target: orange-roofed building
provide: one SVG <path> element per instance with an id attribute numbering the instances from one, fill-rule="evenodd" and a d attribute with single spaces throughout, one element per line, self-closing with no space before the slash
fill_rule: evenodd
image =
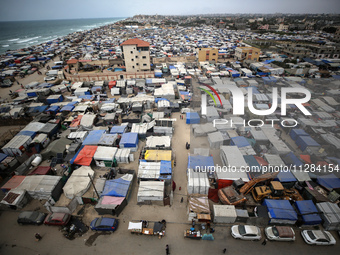
<path id="1" fill-rule="evenodd" d="M 124 60 L 126 69 L 126 72 L 135 72 L 150 71 L 150 50 L 149 52 L 150 45 L 149 43 L 136 38 L 132 39 L 129 39 L 125 41 L 121 44 L 120 45 L 122 48 L 124 56 Z"/>

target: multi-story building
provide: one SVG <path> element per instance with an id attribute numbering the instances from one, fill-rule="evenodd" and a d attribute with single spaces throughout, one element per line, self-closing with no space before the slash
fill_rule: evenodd
<path id="1" fill-rule="evenodd" d="M 216 48 L 198 48 L 198 60 L 199 62 L 210 61 L 217 61 L 218 57 L 218 49 Z"/>
<path id="2" fill-rule="evenodd" d="M 299 58 L 304 58 L 309 57 L 311 53 L 310 49 L 305 48 L 307 47 L 302 47 L 298 45 L 295 45 L 291 44 L 293 45 L 288 45 L 282 49 L 282 52 L 288 56 L 290 57 Z"/>
<path id="3" fill-rule="evenodd" d="M 262 51 L 258 48 L 252 47 L 237 47 L 235 51 L 235 59 L 241 61 L 248 60 L 252 60 L 259 61 L 260 51 Z"/>
<path id="4" fill-rule="evenodd" d="M 280 23 L 279 26 L 278 30 L 280 31 L 284 31 L 289 29 L 289 25 L 285 25 L 284 23 Z"/>
<path id="5" fill-rule="evenodd" d="M 334 34 L 334 39 L 332 39 L 336 42 L 340 42 L 340 26 L 339 26 Z"/>
<path id="6" fill-rule="evenodd" d="M 135 72 L 150 71 L 150 53 L 149 48 L 150 44 L 149 43 L 136 38 L 134 39 L 129 39 L 119 45 L 122 47 L 124 56 L 124 60 L 126 69 L 126 72 Z"/>

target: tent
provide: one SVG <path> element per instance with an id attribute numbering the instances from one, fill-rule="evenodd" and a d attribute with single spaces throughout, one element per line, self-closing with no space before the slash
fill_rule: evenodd
<path id="1" fill-rule="evenodd" d="M 322 223 L 322 220 L 317 209 L 312 200 L 304 200 L 302 201 L 297 201 L 295 202 L 295 206 L 299 214 L 301 215 L 302 219 L 304 225 L 318 225 Z"/>
<path id="2" fill-rule="evenodd" d="M 138 148 L 138 133 L 123 133 L 122 137 L 119 144 L 120 148 L 128 148 L 132 150 L 130 151 L 136 151 Z"/>
<path id="3" fill-rule="evenodd" d="M 332 173 L 327 175 L 322 176 L 318 176 L 317 179 L 317 183 L 324 187 L 325 188 L 329 190 L 333 190 L 333 189 L 337 191 L 338 192 L 340 192 L 340 179 Z"/>
<path id="4" fill-rule="evenodd" d="M 66 145 L 70 145 L 72 142 L 72 141 L 66 138 L 62 137 L 61 138 L 56 140 L 52 141 L 46 149 L 41 153 L 44 160 L 47 159 L 51 159 L 49 158 L 54 157 L 58 154 L 56 153 L 64 153 L 64 152 L 66 149 Z"/>
<path id="5" fill-rule="evenodd" d="M 238 136 L 236 137 L 232 137 L 230 143 L 230 145 L 235 145 L 240 148 L 248 146 L 250 146 L 250 144 L 246 138 L 242 136 Z"/>
<path id="6" fill-rule="evenodd" d="M 141 203 L 149 201 L 155 203 L 159 205 L 163 205 L 164 191 L 164 184 L 166 183 L 159 181 L 140 181 L 140 183 L 137 195 L 137 203 Z"/>
<path id="7" fill-rule="evenodd" d="M 277 224 L 295 224 L 295 223 L 298 219 L 297 214 L 293 208 L 288 200 L 279 200 L 265 199 L 263 203 L 263 205 L 267 206 L 270 220 L 270 223 Z"/>
<path id="8" fill-rule="evenodd" d="M 212 167 L 214 167 L 214 163 L 213 158 L 212 156 L 207 156 L 193 155 L 189 155 L 188 158 L 188 164 L 187 168 L 190 169 L 201 171 L 206 171 Z"/>
<path id="9" fill-rule="evenodd" d="M 63 186 L 63 191 L 66 197 L 70 199 L 72 199 L 75 197 L 81 197 L 89 188 L 91 184 L 91 181 L 89 175 L 92 177 L 94 176 L 94 171 L 88 166 L 82 166 L 77 169 L 73 171 L 73 172 L 67 181 L 64 187 Z"/>
<path id="10" fill-rule="evenodd" d="M 90 166 L 93 159 L 93 157 L 96 151 L 98 146 L 92 146 L 86 145 L 82 147 L 70 162 L 72 164 L 76 164 L 86 166 Z"/>
<path id="11" fill-rule="evenodd" d="M 311 136 L 299 136 L 296 140 L 295 142 L 297 146 L 302 150 L 300 151 L 304 151 L 309 147 L 320 147 L 321 145 L 314 140 Z"/>
<path id="12" fill-rule="evenodd" d="M 1 190 L 5 193 L 11 190 L 12 189 L 14 189 L 20 185 L 25 178 L 25 176 L 15 175 L 5 183 L 1 188 Z"/>
<path id="13" fill-rule="evenodd" d="M 92 130 L 94 131 L 90 131 L 86 138 L 84 140 L 82 144 L 85 145 L 98 145 L 99 141 L 100 141 L 102 136 L 106 131 L 104 130 Z"/>
<path id="14" fill-rule="evenodd" d="M 309 136 L 309 135 L 305 130 L 301 129 L 291 129 L 291 131 L 289 133 L 290 137 L 294 140 L 295 140 L 300 136 Z"/>
<path id="15" fill-rule="evenodd" d="M 51 173 L 51 167 L 49 166 L 39 166 L 35 168 L 29 175 L 49 175 L 47 174 Z"/>
<path id="16" fill-rule="evenodd" d="M 122 134 L 126 131 L 127 127 L 128 126 L 125 125 L 121 126 L 113 126 L 110 131 L 110 134 Z"/>
<path id="17" fill-rule="evenodd" d="M 146 150 L 144 158 L 149 161 L 162 161 L 160 160 L 171 161 L 172 159 L 172 151 L 170 150 Z"/>
<path id="18" fill-rule="evenodd" d="M 114 158 L 117 152 L 117 147 L 112 147 L 98 146 L 96 151 L 94 155 L 94 159 L 98 167 L 111 167 L 113 163 Z"/>
<path id="19" fill-rule="evenodd" d="M 293 166 L 293 170 L 295 165 L 297 169 L 298 167 L 303 165 L 303 163 L 296 157 L 298 156 L 295 156 L 293 152 L 291 152 L 286 155 L 282 156 L 281 157 L 285 164 L 290 167 Z"/>
<path id="20" fill-rule="evenodd" d="M 126 174 L 120 178 L 111 180 L 107 180 L 105 183 L 104 189 L 102 193 L 102 196 L 106 196 L 123 197 L 127 197 L 131 186 L 131 183 L 133 179 L 133 175 L 131 174 Z"/>
<path id="21" fill-rule="evenodd" d="M 103 196 L 98 200 L 98 201 L 95 207 L 95 209 L 99 215 L 103 215 L 108 214 L 113 215 L 117 215 L 117 218 L 127 204 L 127 201 L 125 197 L 104 196 Z"/>
<path id="22" fill-rule="evenodd" d="M 187 112 L 186 115 L 186 124 L 199 124 L 200 122 L 200 118 L 197 112 Z"/>

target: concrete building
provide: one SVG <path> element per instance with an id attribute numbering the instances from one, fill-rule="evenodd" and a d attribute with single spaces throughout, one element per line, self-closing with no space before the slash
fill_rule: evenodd
<path id="1" fill-rule="evenodd" d="M 124 60 L 126 69 L 126 72 L 137 72 L 150 71 L 150 53 L 149 48 L 150 44 L 147 42 L 134 38 L 136 39 L 131 39 L 127 40 L 121 44 L 119 45 L 122 47 L 124 56 Z"/>
<path id="2" fill-rule="evenodd" d="M 252 60 L 259 61 L 260 51 L 262 51 L 258 48 L 252 47 L 237 47 L 235 51 L 235 59 L 240 61 L 247 60 Z"/>
<path id="3" fill-rule="evenodd" d="M 291 44 L 291 45 L 286 46 L 282 51 L 284 54 L 290 57 L 298 58 L 302 59 L 303 58 L 310 57 L 311 53 L 311 50 L 306 48 L 307 47 L 303 47 Z"/>
<path id="4" fill-rule="evenodd" d="M 334 39 L 332 39 L 336 42 L 340 42 L 340 26 L 339 26 L 334 34 Z"/>
<path id="5" fill-rule="evenodd" d="M 285 25 L 284 23 L 280 23 L 279 26 L 278 30 L 281 31 L 285 31 L 289 29 L 289 25 Z"/>
<path id="6" fill-rule="evenodd" d="M 198 60 L 199 62 L 210 61 L 217 61 L 218 57 L 218 49 L 216 48 L 198 48 L 197 53 L 198 51 Z"/>

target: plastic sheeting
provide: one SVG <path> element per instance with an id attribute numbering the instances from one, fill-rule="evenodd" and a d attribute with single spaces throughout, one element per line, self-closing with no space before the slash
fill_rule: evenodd
<path id="1" fill-rule="evenodd" d="M 145 155 L 145 159 L 151 161 L 160 161 L 164 160 L 167 161 L 171 161 L 172 159 L 172 151 L 170 150 L 146 150 Z"/>
<path id="2" fill-rule="evenodd" d="M 73 164 L 81 165 L 86 166 L 90 166 L 91 163 L 93 159 L 93 157 L 96 151 L 98 146 L 89 146 L 87 145 L 81 148 L 78 154 L 76 154 L 75 159 L 72 159 L 70 163 Z"/>
<path id="3" fill-rule="evenodd" d="M 231 140 L 230 145 L 235 145 L 240 148 L 248 146 L 250 146 L 250 144 L 246 138 L 242 136 L 237 136 L 239 137 L 232 137 Z"/>
<path id="4" fill-rule="evenodd" d="M 110 134 L 123 134 L 126 130 L 127 126 L 125 125 L 121 126 L 113 126 L 110 131 Z"/>
<path id="5" fill-rule="evenodd" d="M 192 169 L 196 170 L 197 169 L 201 170 L 205 170 L 214 166 L 214 164 L 213 157 L 209 156 L 208 157 L 204 156 L 196 155 L 189 155 L 188 158 L 188 169 Z"/>
<path id="6" fill-rule="evenodd" d="M 282 157 L 282 159 L 286 165 L 290 167 L 290 166 L 294 166 L 298 167 L 303 165 L 303 163 L 296 157 L 298 156 L 295 156 L 293 152 L 291 152 L 284 156 L 280 156 Z"/>
<path id="7" fill-rule="evenodd" d="M 312 137 L 308 136 L 299 136 L 296 141 L 296 145 L 302 150 L 300 151 L 304 151 L 308 148 L 306 147 L 320 147 L 320 144 L 315 141 Z"/>
<path id="8" fill-rule="evenodd" d="M 163 147 L 164 148 L 170 148 L 171 144 L 171 137 L 169 136 L 150 136 L 146 138 L 146 147 L 149 148 Z"/>
<path id="9" fill-rule="evenodd" d="M 199 214 L 203 213 L 208 214 L 210 214 L 210 209 L 209 205 L 208 196 L 206 195 L 193 194 L 188 196 L 188 204 L 189 212 L 194 212 Z"/>
<path id="10" fill-rule="evenodd" d="M 196 112 L 187 112 L 186 115 L 186 124 L 199 124 L 200 122 L 200 118 L 198 113 Z"/>
<path id="11" fill-rule="evenodd" d="M 99 142 L 102 136 L 105 132 L 105 130 L 92 130 L 94 131 L 90 131 L 88 135 L 83 142 L 83 145 L 98 145 Z"/>
<path id="12" fill-rule="evenodd" d="M 323 222 L 322 221 L 322 220 L 317 209 L 312 200 L 305 200 L 301 201 L 297 201 L 295 202 L 295 206 L 299 214 L 301 215 L 303 222 L 304 225 L 317 225 Z"/>
<path id="13" fill-rule="evenodd" d="M 330 190 L 335 189 L 340 189 L 340 179 L 337 177 L 332 173 L 327 175 L 322 176 L 318 176 L 317 179 L 317 183 L 326 188 Z"/>
<path id="14" fill-rule="evenodd" d="M 137 202 L 152 201 L 163 201 L 164 195 L 164 182 L 158 181 L 140 181 L 140 183 L 137 196 Z"/>
<path id="15" fill-rule="evenodd" d="M 120 141 L 119 146 L 122 148 L 134 148 L 138 146 L 138 133 L 124 133 Z"/>
<path id="16" fill-rule="evenodd" d="M 122 197 L 126 197 L 128 193 L 131 183 L 132 179 L 132 175 L 131 174 L 127 174 L 121 178 L 111 180 L 107 180 L 105 183 L 104 189 L 102 193 L 102 196 L 107 196 Z"/>
<path id="17" fill-rule="evenodd" d="M 301 129 L 292 129 L 289 134 L 292 139 L 295 140 L 300 136 L 309 136 L 308 132 L 307 134 L 305 130 Z"/>
<path id="18" fill-rule="evenodd" d="M 83 166 L 79 168 L 73 171 L 73 172 L 63 188 L 64 193 L 67 198 L 72 199 L 75 197 L 81 197 L 89 188 L 91 184 L 91 181 L 88 175 L 92 177 L 94 176 L 94 172 L 91 168 L 87 166 Z"/>
<path id="19" fill-rule="evenodd" d="M 278 223 L 280 222 L 288 224 L 296 224 L 294 223 L 298 220 L 297 214 L 292 206 L 288 200 L 277 200 L 265 199 L 263 203 L 263 205 L 267 206 L 270 219 L 270 223 Z"/>

